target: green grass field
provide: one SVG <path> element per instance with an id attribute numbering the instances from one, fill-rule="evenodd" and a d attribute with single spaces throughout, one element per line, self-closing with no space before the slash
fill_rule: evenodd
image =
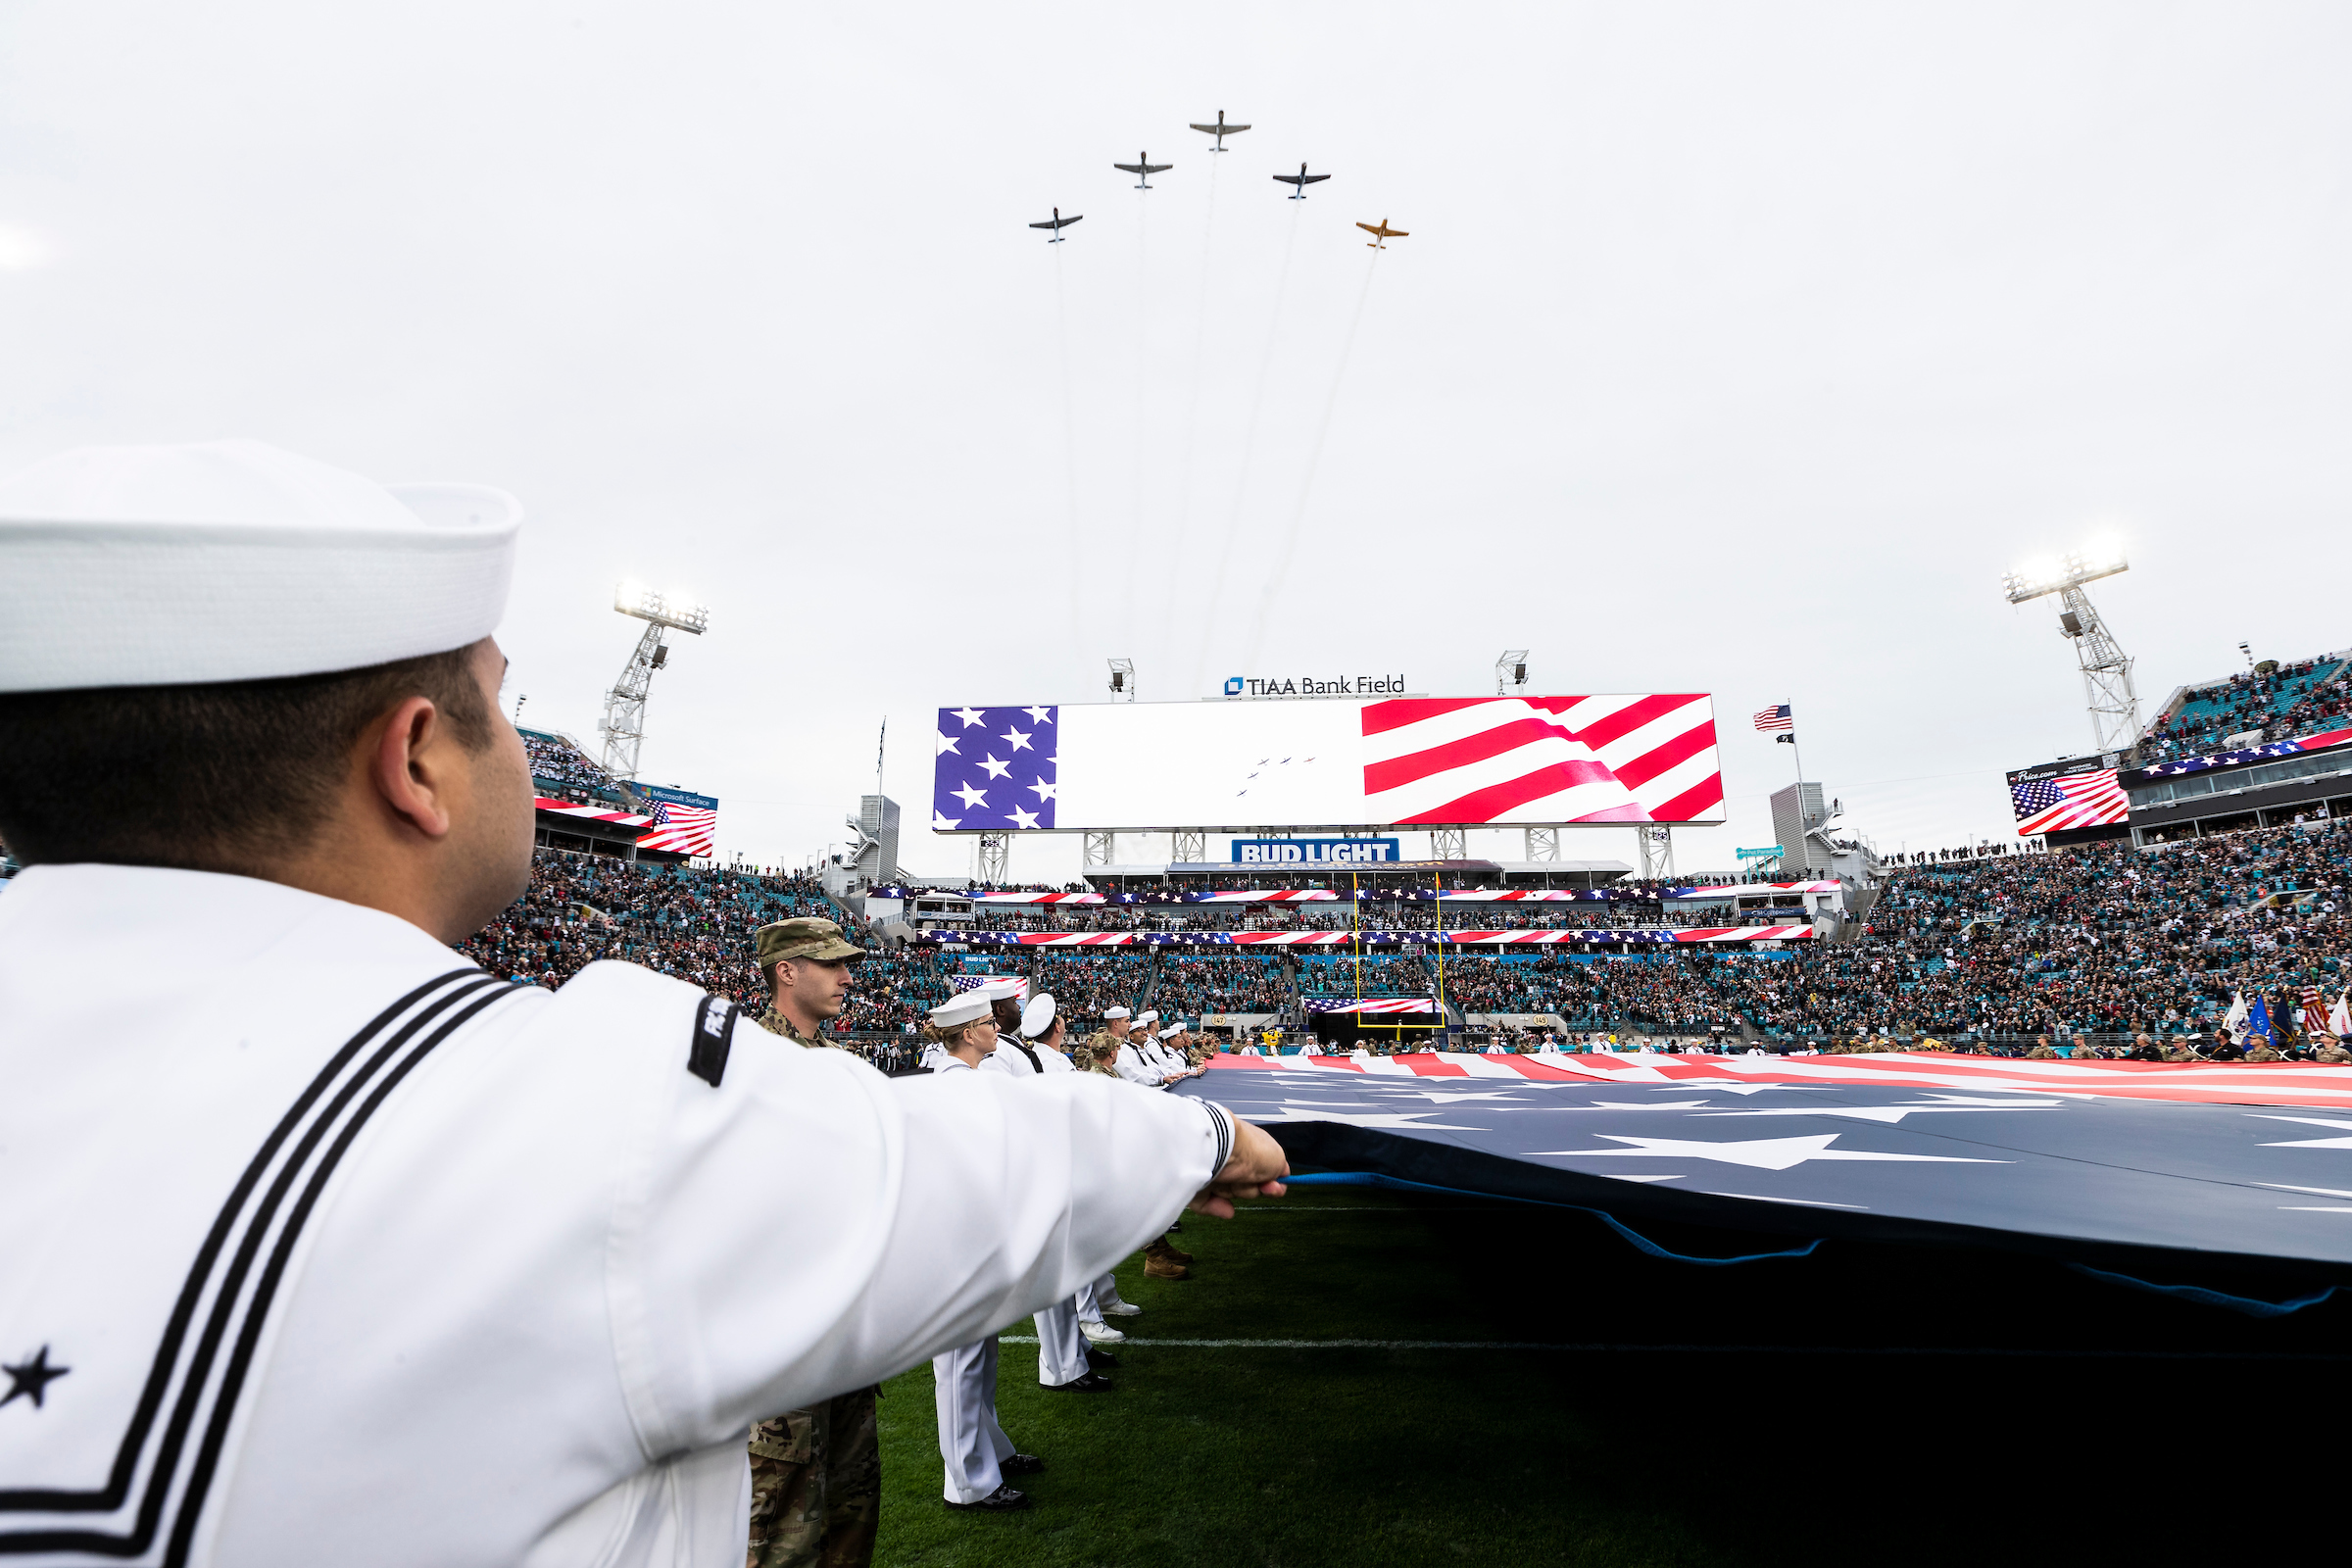
<path id="1" fill-rule="evenodd" d="M 1122 1293 L 1141 1306 L 1108 1395 L 1052 1395 L 1036 1385 L 1034 1346 L 1004 1346 L 999 1410 L 1008 1435 L 1049 1469 L 1022 1482 L 1036 1506 L 997 1517 L 945 1509 L 928 1365 L 891 1380 L 880 1407 L 887 1492 L 877 1561 L 894 1565 L 1212 1565 L 1906 1563 L 2179 1558 L 2207 1534 L 2245 1545 L 2242 1486 L 2274 1472 L 2337 1475 L 2352 1314 L 2335 1301 L 2286 1321 L 2259 1322 L 2085 1282 L 2050 1263 L 1975 1254 L 1825 1246 L 1813 1258 L 1708 1269 L 1643 1257 L 1587 1216 L 1459 1198 L 1325 1187 L 1249 1208 L 1231 1223 L 1189 1218 L 1181 1241 L 1199 1258 L 1192 1281 L 1147 1281 L 1137 1260 L 1119 1269 Z M 1537 1343 L 1557 1348 L 1190 1347 L 1185 1339 Z M 1755 1250 L 1756 1238 L 1662 1237 L 1688 1251 Z M 2082 1485 L 2099 1494 L 2095 1507 L 2062 1504 Z M 2266 1519 L 2279 1518 L 2277 1489 L 2264 1485 Z"/>

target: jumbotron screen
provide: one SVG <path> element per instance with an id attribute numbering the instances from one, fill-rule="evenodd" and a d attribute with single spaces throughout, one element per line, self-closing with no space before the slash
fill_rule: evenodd
<path id="1" fill-rule="evenodd" d="M 1710 694 L 1616 694 L 1612 695 L 960 707 L 938 711 L 933 829 L 950 833 L 1317 827 L 1531 825 L 1585 823 L 1721 823 L 1725 805 Z"/>

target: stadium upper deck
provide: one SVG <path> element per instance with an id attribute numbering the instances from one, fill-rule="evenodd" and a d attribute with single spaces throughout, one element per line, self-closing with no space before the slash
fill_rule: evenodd
<path id="1" fill-rule="evenodd" d="M 2243 671 L 2213 682 L 2181 689 L 2144 733 L 2139 751 L 2144 764 L 2220 752 L 2232 746 L 2253 747 L 2345 726 L 2352 710 L 2352 659 L 2343 653 L 2332 653 Z"/>

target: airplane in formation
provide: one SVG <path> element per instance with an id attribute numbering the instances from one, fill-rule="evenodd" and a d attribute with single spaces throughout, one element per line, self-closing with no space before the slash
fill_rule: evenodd
<path id="1" fill-rule="evenodd" d="M 1027 226 L 1037 229 L 1049 229 L 1054 231 L 1049 243 L 1060 243 L 1063 238 L 1059 230 L 1082 220 L 1083 215 L 1074 215 L 1064 219 L 1055 208 L 1050 220 L 1033 222 Z"/>
<path id="2" fill-rule="evenodd" d="M 1211 151 L 1220 152 L 1226 150 L 1221 146 L 1224 136 L 1241 133 L 1250 128 L 1249 124 L 1228 124 L 1220 109 L 1214 124 L 1193 123 L 1189 127 L 1200 132 L 1210 134 L 1217 140 Z"/>
<path id="3" fill-rule="evenodd" d="M 1114 163 L 1111 167 L 1118 171 L 1137 173 L 1139 177 L 1138 189 L 1150 189 L 1149 178 L 1150 173 L 1163 172 L 1172 168 L 1172 164 L 1152 165 L 1148 160 L 1148 152 L 1141 152 L 1139 156 L 1139 162 L 1133 165 Z"/>
<path id="4" fill-rule="evenodd" d="M 1392 237 L 1408 237 L 1408 231 L 1397 230 L 1388 227 L 1385 217 L 1378 224 L 1366 223 L 1358 221 L 1355 226 L 1375 235 L 1375 239 L 1370 243 L 1368 248 L 1385 249 L 1385 239 Z"/>
<path id="5" fill-rule="evenodd" d="M 1271 176 L 1279 181 L 1291 183 L 1296 187 L 1292 199 L 1300 200 L 1305 199 L 1305 185 L 1326 180 L 1331 176 L 1327 174 L 1307 174 L 1307 164 L 1301 163 L 1298 174 L 1276 174 Z"/>

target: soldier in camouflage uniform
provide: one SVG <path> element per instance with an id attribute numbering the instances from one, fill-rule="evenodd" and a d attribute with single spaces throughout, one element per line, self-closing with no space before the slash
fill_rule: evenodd
<path id="1" fill-rule="evenodd" d="M 747 1568 L 862 1568 L 871 1561 L 878 1527 L 881 1482 L 875 1388 L 868 1388 L 760 1422 L 753 1428 L 749 1445 L 752 1492 Z M 761 1026 L 805 1047 L 824 1047 L 820 1024 L 840 1012 L 854 979 L 849 960 L 861 956 L 833 921 L 806 916 L 768 924 L 756 933 L 758 961 L 770 993 L 770 1005 L 759 1020 Z"/>

